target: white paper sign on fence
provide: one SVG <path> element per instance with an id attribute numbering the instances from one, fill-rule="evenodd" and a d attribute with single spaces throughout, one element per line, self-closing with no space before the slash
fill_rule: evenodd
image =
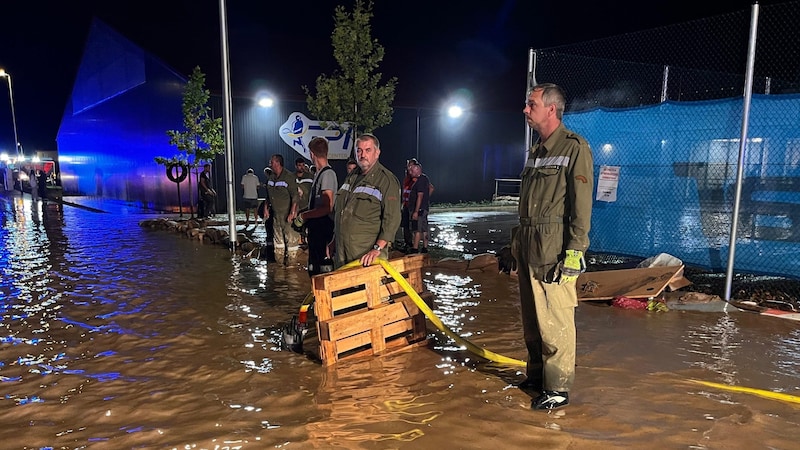
<path id="1" fill-rule="evenodd" d="M 620 166 L 601 166 L 598 181 L 596 199 L 597 201 L 614 202 L 617 200 L 617 191 L 619 180 Z"/>

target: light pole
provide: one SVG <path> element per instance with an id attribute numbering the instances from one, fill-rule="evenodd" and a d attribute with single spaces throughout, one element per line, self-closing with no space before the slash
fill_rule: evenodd
<path id="1" fill-rule="evenodd" d="M 444 113 L 452 120 L 456 120 L 462 117 L 464 113 L 464 108 L 457 103 L 453 103 L 445 107 L 437 113 L 424 117 L 441 117 Z M 422 108 L 416 108 L 416 117 L 415 126 L 416 130 L 415 134 L 416 138 L 416 147 L 415 158 L 419 161 L 420 153 L 419 155 L 420 145 L 420 121 L 421 117 L 420 112 Z M 441 122 L 438 126 L 442 126 Z"/>
<path id="2" fill-rule="evenodd" d="M 5 70 L 0 68 L 0 77 L 6 77 L 8 85 L 12 116 L 13 130 L 14 131 L 15 149 L 18 156 L 22 156 L 22 148 L 19 142 L 16 123 L 15 110 L 13 98 L 13 94 L 11 76 Z"/>

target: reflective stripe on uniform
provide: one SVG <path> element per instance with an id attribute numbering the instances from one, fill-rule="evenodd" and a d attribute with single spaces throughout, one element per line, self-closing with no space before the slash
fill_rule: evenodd
<path id="1" fill-rule="evenodd" d="M 562 156 L 557 156 L 541 158 L 536 158 L 533 160 L 528 159 L 525 166 L 529 168 L 537 168 L 549 166 L 556 166 L 567 167 L 570 161 L 570 157 L 565 155 L 560 155 Z"/>
<path id="2" fill-rule="evenodd" d="M 268 183 L 269 186 L 278 187 L 284 187 L 288 188 L 288 183 L 284 181 L 280 180 L 277 181 L 269 180 Z"/>
<path id="3" fill-rule="evenodd" d="M 374 197 L 380 201 L 382 201 L 383 196 L 380 190 L 376 188 L 367 186 L 358 186 L 352 193 L 364 193 Z"/>

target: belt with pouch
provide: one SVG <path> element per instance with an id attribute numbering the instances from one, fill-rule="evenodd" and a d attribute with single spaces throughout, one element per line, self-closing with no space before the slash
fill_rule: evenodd
<path id="1" fill-rule="evenodd" d="M 560 223 L 567 223 L 567 217 L 563 216 L 546 216 L 542 217 L 535 218 L 527 217 L 520 217 L 519 222 L 521 226 L 532 226 L 545 224 Z"/>

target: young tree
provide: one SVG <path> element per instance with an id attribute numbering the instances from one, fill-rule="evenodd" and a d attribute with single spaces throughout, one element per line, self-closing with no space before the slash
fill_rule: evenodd
<path id="1" fill-rule="evenodd" d="M 371 35 L 370 21 L 373 16 L 371 0 L 366 4 L 361 0 L 356 0 L 351 14 L 341 5 L 335 8 L 335 23 L 332 39 L 334 56 L 340 68 L 330 77 L 322 73 L 316 80 L 316 96 L 312 95 L 306 86 L 302 87 L 306 94 L 309 111 L 321 120 L 337 123 L 351 122 L 352 126 L 366 132 L 370 132 L 391 122 L 393 111 L 391 104 L 394 99 L 397 80 L 394 76 L 384 84 L 380 85 L 382 74 L 376 71 L 384 56 L 384 48 Z"/>
<path id="2" fill-rule="evenodd" d="M 184 130 L 170 130 L 166 132 L 170 139 L 170 144 L 176 146 L 179 153 L 171 158 L 161 157 L 155 157 L 156 163 L 166 166 L 169 175 L 172 169 L 177 166 L 185 170 L 194 169 L 197 177 L 197 167 L 206 161 L 212 161 L 218 155 L 224 153 L 224 144 L 221 118 L 212 118 L 210 114 L 211 109 L 208 104 L 210 93 L 205 87 L 205 75 L 197 65 L 193 71 L 184 89 L 182 106 Z M 191 197 L 191 176 L 190 178 L 190 199 Z"/>

